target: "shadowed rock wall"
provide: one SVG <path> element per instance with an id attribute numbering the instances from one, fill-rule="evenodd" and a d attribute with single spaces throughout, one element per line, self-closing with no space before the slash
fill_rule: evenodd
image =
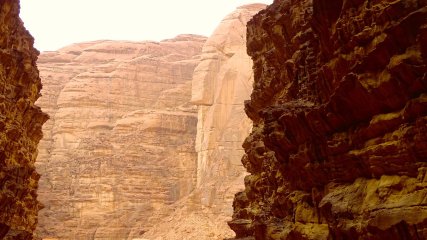
<path id="1" fill-rule="evenodd" d="M 37 221 L 37 214 L 41 206 L 37 199 L 37 186 L 40 175 L 36 172 L 34 164 L 37 156 L 37 145 L 42 137 L 42 125 L 49 118 L 34 103 L 40 95 L 41 83 L 36 65 L 36 62 L 39 52 L 33 48 L 33 39 L 24 27 L 19 15 L 19 0 L 0 0 L 0 239 L 32 239 L 32 234 L 36 227 Z"/>
<path id="2" fill-rule="evenodd" d="M 248 25 L 248 51 L 254 62 L 254 89 L 250 99 L 245 106 L 246 113 L 253 120 L 254 128 L 244 144 L 246 155 L 241 160 L 251 175 L 245 178 L 245 190 L 235 196 L 233 220 L 229 224 L 239 238 L 260 239 L 427 239 L 427 116 L 427 1 L 399 0 L 395 1 L 341 0 L 334 1 L 324 0 L 278 0 L 253 18 Z"/>

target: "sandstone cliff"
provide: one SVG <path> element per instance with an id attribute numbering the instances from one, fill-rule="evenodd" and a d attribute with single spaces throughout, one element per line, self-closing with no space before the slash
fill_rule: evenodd
<path id="1" fill-rule="evenodd" d="M 41 206 L 37 200 L 37 186 L 40 175 L 36 171 L 34 165 L 37 154 L 37 145 L 42 136 L 41 126 L 49 118 L 34 104 L 38 97 L 41 87 L 41 83 L 36 65 L 36 60 L 39 53 L 33 47 L 33 39 L 24 27 L 19 15 L 19 0 L 0 0 L 0 135 L 0 239 L 31 239 L 37 223 L 37 213 Z"/>
<path id="2" fill-rule="evenodd" d="M 398 0 L 394 1 L 342 0 L 276 0 L 273 4 L 253 18 L 248 25 L 248 51 L 254 62 L 254 88 L 250 100 L 245 105 L 246 114 L 253 120 L 254 128 L 244 144 L 246 155 L 241 160 L 251 175 L 245 178 L 245 190 L 235 196 L 233 220 L 228 224 L 241 239 L 427 239 L 427 91 L 427 1 Z"/>
<path id="3" fill-rule="evenodd" d="M 197 186 L 195 190 L 190 196 L 171 207 L 159 213 L 152 221 L 156 223 L 150 231 L 139 236 L 136 231 L 132 237 L 141 237 L 151 239 L 163 239 L 167 240 L 180 239 L 219 239 L 235 236 L 225 223 L 230 220 L 232 213 L 232 200 L 235 192 L 243 190 L 243 177 L 247 174 L 240 161 L 243 154 L 242 142 L 249 133 L 252 125 L 249 119 L 245 116 L 243 102 L 248 99 L 252 88 L 253 79 L 252 62 L 246 51 L 246 24 L 251 18 L 255 14 L 267 6 L 263 4 L 252 4 L 239 7 L 235 11 L 224 18 L 203 46 L 202 58 L 194 72 L 192 83 L 192 103 L 198 104 L 198 119 L 196 145 L 197 157 Z"/>
<path id="4" fill-rule="evenodd" d="M 191 192 L 196 185 L 196 167 L 197 155 L 194 150 L 197 121 L 196 108 L 189 104 L 191 96 L 191 82 L 193 71 L 200 59 L 201 50 L 206 38 L 192 35 L 181 35 L 176 38 L 159 42 L 145 42 L 101 41 L 77 44 L 52 52 L 43 53 L 38 62 L 45 87 L 39 103 L 52 117 L 43 129 L 46 134 L 40 145 L 40 154 L 37 167 L 42 176 L 40 180 L 40 201 L 47 207 L 40 212 L 39 236 L 66 239 L 125 239 L 134 223 L 138 220 L 142 225 L 140 231 L 146 231 L 146 219 L 155 211 L 177 201 Z"/>

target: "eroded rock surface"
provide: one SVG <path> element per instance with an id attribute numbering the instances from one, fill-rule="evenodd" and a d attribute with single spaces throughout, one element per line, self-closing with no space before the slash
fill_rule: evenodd
<path id="1" fill-rule="evenodd" d="M 36 61 L 39 53 L 33 47 L 33 39 L 24 27 L 19 15 L 19 0 L 0 0 L 0 7 L 0 239 L 31 239 L 37 223 L 37 214 L 41 206 L 37 199 L 37 186 L 40 175 L 36 172 L 34 164 L 37 156 L 37 145 L 42 137 L 42 124 L 49 118 L 34 104 L 38 97 L 41 87 L 41 83 L 36 65 Z"/>
<path id="2" fill-rule="evenodd" d="M 427 239 L 427 116 L 427 1 L 391 0 L 370 1 L 366 0 L 331 1 L 327 0 L 276 0 L 273 4 L 253 18 L 248 25 L 248 51 L 254 61 L 254 91 L 244 108 L 255 126 L 244 144 L 246 155 L 241 160 L 251 175 L 245 178 L 245 190 L 235 196 L 233 220 L 229 224 L 240 239 Z"/>
<path id="3" fill-rule="evenodd" d="M 40 212 L 39 236 L 47 238 L 74 239 L 126 239 L 135 222 L 141 223 L 141 233 L 147 230 L 146 220 L 152 213 L 186 196 L 195 188 L 197 155 L 194 149 L 197 121 L 196 107 L 190 104 L 192 73 L 200 59 L 201 50 L 206 38 L 193 35 L 181 35 L 176 38 L 159 42 L 141 42 L 101 41 L 77 44 L 52 52 L 43 53 L 38 62 L 45 87 L 39 103 L 52 117 L 44 127 L 45 137 L 40 145 L 40 155 L 37 167 L 42 174 L 39 193 L 41 202 L 47 207 Z"/>

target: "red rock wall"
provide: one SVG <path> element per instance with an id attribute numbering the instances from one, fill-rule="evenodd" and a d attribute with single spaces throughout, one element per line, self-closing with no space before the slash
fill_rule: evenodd
<path id="1" fill-rule="evenodd" d="M 247 113 L 254 123 L 253 131 L 244 143 L 246 154 L 241 161 L 251 174 L 245 178 L 246 190 L 235 196 L 233 220 L 229 224 L 239 238 L 278 239 L 427 239 L 427 116 L 427 1 L 347 0 L 299 0 L 277 1 L 268 8 L 255 16 L 248 25 L 248 51 L 254 62 L 255 83 L 251 99 L 244 105 Z"/>
<path id="2" fill-rule="evenodd" d="M 39 214 L 39 222 L 36 232 L 39 237 L 52 239 L 100 239 L 105 240 L 132 239 L 129 235 L 133 228 L 139 233 L 145 233 L 151 226 L 148 221 L 159 209 L 163 209 L 186 196 L 195 188 L 197 156 L 194 143 L 197 128 L 197 108 L 190 103 L 192 74 L 200 59 L 201 49 L 207 38 L 195 35 L 180 35 L 174 38 L 159 42 L 99 41 L 73 44 L 53 52 L 42 53 L 38 61 L 40 72 L 44 87 L 38 103 L 52 118 L 43 126 L 44 137 L 39 146 L 40 152 L 36 166 L 41 175 L 38 193 L 40 201 L 46 206 Z"/>
<path id="3" fill-rule="evenodd" d="M 39 176 L 34 167 L 34 163 L 37 155 L 37 145 L 42 136 L 41 126 L 49 117 L 33 104 L 39 96 L 41 84 L 36 65 L 38 51 L 33 48 L 33 39 L 25 28 L 19 17 L 19 0 L 0 0 L 0 239 L 31 239 L 37 222 L 37 213 L 41 206 L 37 200 L 36 192 Z"/>

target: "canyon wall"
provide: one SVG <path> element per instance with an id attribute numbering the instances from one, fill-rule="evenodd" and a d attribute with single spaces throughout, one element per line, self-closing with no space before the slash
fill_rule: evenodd
<path id="1" fill-rule="evenodd" d="M 253 125 L 245 115 L 243 101 L 249 98 L 253 83 L 252 62 L 246 51 L 246 24 L 253 15 L 266 7 L 262 4 L 253 4 L 239 7 L 222 21 L 209 39 L 187 35 L 158 43 L 148 42 L 139 43 L 110 41 L 101 41 L 76 44 L 56 51 L 43 53 L 38 62 L 45 88 L 39 103 L 52 117 L 44 127 L 45 136 L 40 145 L 40 154 L 37 167 L 42 174 L 40 185 L 40 200 L 46 207 L 40 213 L 39 236 L 44 238 L 77 239 L 221 239 L 235 236 L 225 223 L 231 219 L 234 192 L 243 190 L 243 178 L 247 174 L 240 161 L 244 152 L 241 145 Z"/>
<path id="2" fill-rule="evenodd" d="M 40 182 L 39 199 L 46 206 L 41 212 L 37 232 L 40 237 L 67 239 L 126 239 L 135 222 L 141 223 L 140 231 L 147 231 L 146 219 L 154 212 L 186 196 L 195 188 L 197 155 L 194 149 L 197 121 L 197 108 L 190 104 L 192 73 L 200 59 L 201 50 L 206 38 L 193 35 L 181 35 L 173 39 L 156 42 L 100 41 L 77 44 L 52 52 L 43 53 L 38 62 L 44 86 L 43 94 L 38 103 L 52 116 L 43 129 L 45 136 L 41 143 L 37 168 L 42 175 Z"/>
<path id="3" fill-rule="evenodd" d="M 37 223 L 37 213 L 41 207 L 37 199 L 37 186 L 40 175 L 36 172 L 34 164 L 37 156 L 37 145 L 42 137 L 42 124 L 48 119 L 47 115 L 41 112 L 40 108 L 34 105 L 39 95 L 41 83 L 36 65 L 36 61 L 39 53 L 33 47 L 34 40 L 24 27 L 19 15 L 19 0 L 0 0 L 0 7 L 0 140 L 0 239 L 31 239 Z"/>
<path id="4" fill-rule="evenodd" d="M 240 161 L 244 152 L 242 146 L 243 141 L 250 131 L 252 124 L 245 114 L 243 104 L 245 100 L 249 99 L 253 81 L 252 61 L 246 52 L 246 23 L 258 12 L 267 6 L 263 4 L 251 4 L 239 7 L 233 12 L 224 18 L 203 46 L 201 61 L 195 69 L 192 82 L 192 103 L 198 104 L 198 119 L 196 145 L 197 157 L 197 186 L 190 196 L 159 213 L 153 221 L 157 223 L 147 233 L 138 235 L 136 231 L 132 237 L 140 237 L 150 239 L 163 239 L 167 240 L 180 239 L 192 240 L 203 239 L 222 239 L 235 236 L 225 223 L 231 219 L 232 211 L 232 202 L 234 194 L 243 189 L 243 178 L 247 174 Z"/>
<path id="5" fill-rule="evenodd" d="M 251 174 L 245 178 L 245 190 L 235 195 L 233 220 L 228 223 L 240 239 L 427 239 L 427 43 L 427 0 L 378 0 L 374 1 L 362 0 L 277 0 L 248 23 L 248 52 L 254 62 L 254 88 L 250 101 L 245 103 L 245 109 L 254 126 L 251 134 L 244 142 L 245 155 L 241 160 Z"/>

